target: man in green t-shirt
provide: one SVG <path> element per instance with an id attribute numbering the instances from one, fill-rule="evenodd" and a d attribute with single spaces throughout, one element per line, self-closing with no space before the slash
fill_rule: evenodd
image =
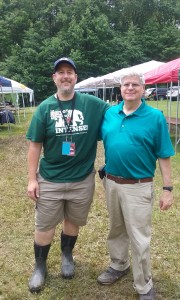
<path id="1" fill-rule="evenodd" d="M 46 262 L 51 243 L 55 232 L 56 225 L 62 222 L 61 242 L 62 260 L 61 274 L 63 278 L 71 279 L 74 275 L 74 265 L 72 251 L 76 242 L 80 226 L 86 225 L 88 213 L 93 199 L 95 182 L 94 178 L 95 176 L 94 163 L 96 154 L 98 135 L 99 130 L 104 114 L 108 107 L 106 103 L 97 97 L 87 94 L 83 94 L 73 91 L 77 80 L 77 71 L 75 63 L 69 58 L 62 57 L 55 62 L 53 78 L 55 84 L 57 88 L 57 92 L 41 103 L 34 114 L 26 136 L 30 141 L 28 153 L 28 196 L 36 202 L 34 247 L 35 259 L 35 268 L 29 282 L 29 288 L 31 292 L 40 292 L 45 281 L 47 270 Z"/>

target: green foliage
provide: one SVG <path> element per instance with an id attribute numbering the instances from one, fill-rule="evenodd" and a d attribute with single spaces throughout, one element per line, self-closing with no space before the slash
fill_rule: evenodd
<path id="1" fill-rule="evenodd" d="M 179 52 L 180 46 L 180 30 L 175 27 L 174 25 L 170 25 L 166 24 L 161 28 L 161 26 L 157 23 L 154 24 L 154 22 L 151 18 L 146 24 L 144 28 L 141 32 L 141 36 L 140 37 L 141 43 L 143 50 L 144 56 L 148 57 L 152 56 L 153 59 L 163 61 L 165 62 L 176 58 L 179 57 L 180 51 Z"/>
<path id="2" fill-rule="evenodd" d="M 168 61 L 179 57 L 180 41 L 180 30 L 176 28 L 180 21 L 180 2 L 177 0 L 104 0 L 100 1 L 94 0 L 54 0 L 52 3 L 47 0 L 42 1 L 30 0 L 0 0 L 0 74 L 19 81 L 34 89 L 37 102 L 41 101 L 54 91 L 54 86 L 52 82 L 51 76 L 53 72 L 53 64 L 56 59 L 62 56 L 70 56 L 77 63 L 79 80 L 85 79 L 91 76 L 99 76 L 118 69 L 154 59 L 155 60 Z"/>

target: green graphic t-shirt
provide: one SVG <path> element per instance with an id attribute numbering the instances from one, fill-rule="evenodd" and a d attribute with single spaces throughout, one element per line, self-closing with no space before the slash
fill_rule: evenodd
<path id="1" fill-rule="evenodd" d="M 83 94 L 76 92 L 73 100 L 65 101 L 61 101 L 62 106 L 59 106 L 58 100 L 54 95 L 43 101 L 38 107 L 33 117 L 26 136 L 30 140 L 34 142 L 43 143 L 43 156 L 40 161 L 39 170 L 41 176 L 48 181 L 57 182 L 74 182 L 82 180 L 93 170 L 96 153 L 98 135 L 103 116 L 109 106 L 102 100 L 94 96 L 87 94 Z M 66 142 L 69 142 L 74 145 L 74 155 L 64 155 L 62 149 Z M 73 118 L 68 128 L 65 121 L 72 117 L 72 109 L 73 111 Z M 75 101 L 74 110 L 71 102 Z"/>

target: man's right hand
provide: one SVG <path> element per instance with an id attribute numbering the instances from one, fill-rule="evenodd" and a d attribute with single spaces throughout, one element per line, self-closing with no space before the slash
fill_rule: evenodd
<path id="1" fill-rule="evenodd" d="M 30 182 L 29 180 L 27 192 L 28 198 L 29 196 L 32 200 L 37 201 L 39 197 L 39 185 L 37 180 L 31 180 Z"/>

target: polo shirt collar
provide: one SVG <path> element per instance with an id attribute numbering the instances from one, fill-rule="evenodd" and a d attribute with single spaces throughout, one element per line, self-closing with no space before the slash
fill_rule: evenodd
<path id="1" fill-rule="evenodd" d="M 142 116 L 142 112 L 146 104 L 144 99 L 143 98 L 141 99 L 142 103 L 141 104 L 136 111 L 135 110 L 132 114 L 139 116 Z M 123 111 L 124 101 L 124 99 L 119 105 L 119 109 L 118 113 L 120 114 L 121 113 L 125 113 Z"/>

